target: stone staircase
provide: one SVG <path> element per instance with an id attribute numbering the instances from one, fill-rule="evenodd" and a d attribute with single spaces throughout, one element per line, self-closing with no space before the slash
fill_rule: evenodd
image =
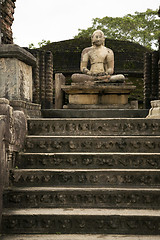
<path id="1" fill-rule="evenodd" d="M 41 239 L 48 240 L 80 240 L 84 238 L 88 239 L 122 240 L 160 239 L 160 121 L 156 119 L 145 119 L 146 111 L 126 110 L 122 111 L 116 110 L 91 111 L 81 110 L 76 116 L 76 111 L 67 110 L 53 111 L 44 111 L 44 116 L 50 118 L 28 119 L 28 134 L 24 151 L 17 156 L 14 169 L 10 170 L 10 188 L 5 190 L 4 197 L 4 206 L 2 227 L 3 233 L 2 239 L 7 240 L 37 240 Z M 118 116 L 126 116 L 119 119 Z"/>

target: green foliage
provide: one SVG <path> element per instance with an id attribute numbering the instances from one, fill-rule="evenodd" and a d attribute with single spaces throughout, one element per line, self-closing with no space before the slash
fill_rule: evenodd
<path id="1" fill-rule="evenodd" d="M 102 30 L 107 38 L 119 40 L 125 40 L 129 41 L 136 42 L 146 47 L 151 49 L 154 46 L 158 47 L 158 38 L 160 35 L 160 21 L 157 14 L 158 10 L 155 11 L 148 8 L 146 12 L 135 12 L 135 14 L 134 15 L 128 14 L 123 17 L 115 17 L 115 18 L 107 16 L 101 19 L 99 18 L 94 18 L 92 21 L 92 26 L 85 30 L 86 29 L 79 29 L 78 35 L 74 37 L 77 38 L 82 37 L 84 38 L 90 36 L 93 32 L 93 31 L 98 29 Z"/>
<path id="2" fill-rule="evenodd" d="M 47 41 L 43 39 L 40 43 L 39 41 L 38 44 L 39 48 L 40 48 L 47 45 L 51 43 L 50 40 Z M 35 49 L 38 47 L 34 47 L 36 46 L 32 43 L 30 44 L 29 45 L 29 49 Z"/>

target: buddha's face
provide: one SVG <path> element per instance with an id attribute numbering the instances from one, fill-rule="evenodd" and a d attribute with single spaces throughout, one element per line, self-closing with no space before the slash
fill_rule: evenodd
<path id="1" fill-rule="evenodd" d="M 98 30 L 94 32 L 92 36 L 92 44 L 98 46 L 104 45 L 104 35 L 102 31 Z"/>

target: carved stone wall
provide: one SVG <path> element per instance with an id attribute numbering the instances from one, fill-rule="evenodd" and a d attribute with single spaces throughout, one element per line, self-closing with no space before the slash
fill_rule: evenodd
<path id="1" fill-rule="evenodd" d="M 0 3 L 0 35 L 1 43 L 6 44 L 12 44 L 13 42 L 12 30 L 12 26 L 14 19 L 13 15 L 14 15 L 15 4 L 16 0 L 1 0 Z"/>
<path id="2" fill-rule="evenodd" d="M 149 109 L 151 107 L 150 102 L 151 101 L 160 99 L 160 68 L 159 59 L 160 52 L 158 51 L 154 51 L 151 53 L 145 53 L 144 56 L 144 107 Z"/>
<path id="3" fill-rule="evenodd" d="M 36 103 L 41 104 L 42 106 L 42 108 L 52 108 L 53 106 L 53 91 L 54 87 L 53 76 L 53 56 L 51 51 L 44 51 L 36 49 L 25 49 L 29 51 L 29 52 L 33 54 L 37 61 L 36 60 L 36 65 L 37 66 L 33 67 L 33 102 Z"/>

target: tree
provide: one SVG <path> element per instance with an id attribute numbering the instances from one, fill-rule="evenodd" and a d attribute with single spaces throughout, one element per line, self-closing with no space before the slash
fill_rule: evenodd
<path id="1" fill-rule="evenodd" d="M 94 30 L 101 29 L 104 33 L 106 38 L 108 38 L 120 40 L 127 40 L 135 42 L 137 42 L 142 45 L 151 49 L 153 47 L 158 46 L 158 40 L 160 33 L 160 21 L 158 18 L 158 10 L 155 10 L 147 9 L 146 12 L 135 12 L 135 14 L 134 15 L 128 14 L 123 17 L 115 17 L 115 18 L 107 16 L 101 19 L 99 18 L 94 18 L 92 21 L 92 26 L 85 30 L 86 29 L 79 29 L 79 33 L 73 38 L 85 37 L 90 37 Z"/>
<path id="2" fill-rule="evenodd" d="M 47 45 L 51 43 L 51 41 L 49 40 L 44 40 L 44 39 L 40 42 L 38 42 L 38 44 L 39 48 L 40 48 Z M 36 49 L 35 45 L 32 43 L 29 44 L 29 49 Z"/>

